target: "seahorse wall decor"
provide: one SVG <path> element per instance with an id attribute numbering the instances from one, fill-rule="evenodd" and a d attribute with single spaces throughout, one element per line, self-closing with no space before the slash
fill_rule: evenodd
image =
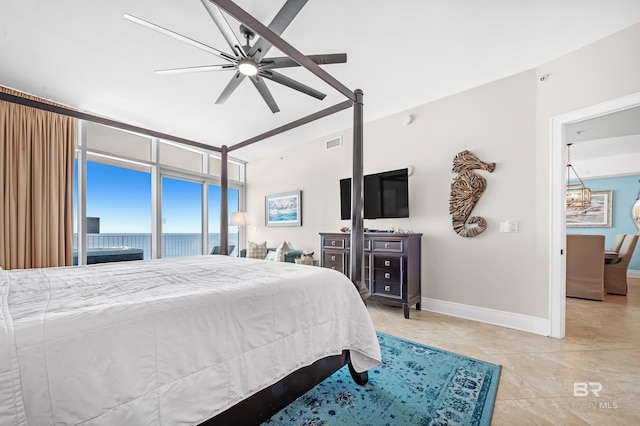
<path id="1" fill-rule="evenodd" d="M 453 165 L 452 172 L 457 173 L 453 180 L 451 186 L 449 211 L 452 216 L 452 222 L 453 230 L 459 235 L 463 237 L 473 237 L 483 232 L 486 228 L 486 222 L 484 218 L 479 216 L 471 216 L 471 212 L 486 189 L 487 183 L 485 179 L 473 170 L 485 170 L 493 173 L 495 167 L 495 163 L 487 163 L 482 161 L 470 151 L 466 150 L 456 154 L 453 160 Z"/>

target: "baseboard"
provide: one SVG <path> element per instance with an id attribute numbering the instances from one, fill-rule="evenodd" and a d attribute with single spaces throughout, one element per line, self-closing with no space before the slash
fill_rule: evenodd
<path id="1" fill-rule="evenodd" d="M 630 277 L 636 278 L 640 278 L 640 270 L 632 270 L 628 269 L 627 272 L 627 276 Z"/>
<path id="2" fill-rule="evenodd" d="M 448 315 L 500 326 L 546 336 L 548 336 L 550 328 L 548 319 L 541 318 L 525 315 L 462 304 L 423 297 L 421 300 L 421 306 L 422 310 Z"/>

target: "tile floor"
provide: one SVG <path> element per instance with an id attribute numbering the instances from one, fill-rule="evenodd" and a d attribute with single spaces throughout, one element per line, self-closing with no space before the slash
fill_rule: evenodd
<path id="1" fill-rule="evenodd" d="M 502 365 L 501 377 L 491 425 L 640 425 L 640 278 L 629 278 L 630 287 L 628 296 L 606 296 L 603 302 L 567 298 L 566 338 L 557 339 L 429 312 L 411 310 L 411 319 L 405 320 L 401 309 L 372 303 L 367 307 L 377 330 L 442 349 Z M 588 396 L 574 396 L 574 385 L 577 381 L 576 395 L 582 395 L 588 392 Z"/>

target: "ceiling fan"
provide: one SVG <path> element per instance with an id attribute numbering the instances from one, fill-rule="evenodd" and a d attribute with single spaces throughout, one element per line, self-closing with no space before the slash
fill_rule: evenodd
<path id="1" fill-rule="evenodd" d="M 240 31 L 245 40 L 245 44 L 241 43 L 219 8 L 208 0 L 201 1 L 231 49 L 231 54 L 205 44 L 129 14 L 124 14 L 125 19 L 189 44 L 210 53 L 226 62 L 222 64 L 160 70 L 155 71 L 159 74 L 175 74 L 179 73 L 230 70 L 236 72 L 216 101 L 215 104 L 223 104 L 244 79 L 248 77 L 273 113 L 279 112 L 279 108 L 266 85 L 265 78 L 321 100 L 327 95 L 278 72 L 274 69 L 300 66 L 297 62 L 288 57 L 264 58 L 272 44 L 263 38 L 259 38 L 252 46 L 249 42 L 255 37 L 255 33 L 244 25 L 240 25 Z M 268 26 L 270 30 L 280 36 L 297 15 L 308 0 L 287 0 Z M 310 55 L 306 56 L 319 65 L 339 63 L 346 63 L 347 57 L 346 53 L 338 54 Z"/>

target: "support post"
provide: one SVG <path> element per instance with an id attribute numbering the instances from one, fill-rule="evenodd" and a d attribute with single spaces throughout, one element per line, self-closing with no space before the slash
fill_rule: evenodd
<path id="1" fill-rule="evenodd" d="M 353 164 L 352 189 L 352 213 L 350 259 L 350 278 L 360 293 L 364 301 L 370 294 L 364 282 L 364 237 L 363 214 L 364 205 L 363 200 L 363 91 L 357 88 L 354 92 L 356 100 L 354 103 Z"/>
<path id="2" fill-rule="evenodd" d="M 228 217 L 228 147 L 224 144 L 221 148 L 221 183 L 220 206 L 220 254 L 224 255 L 228 255 L 228 226 L 229 222 Z"/>

